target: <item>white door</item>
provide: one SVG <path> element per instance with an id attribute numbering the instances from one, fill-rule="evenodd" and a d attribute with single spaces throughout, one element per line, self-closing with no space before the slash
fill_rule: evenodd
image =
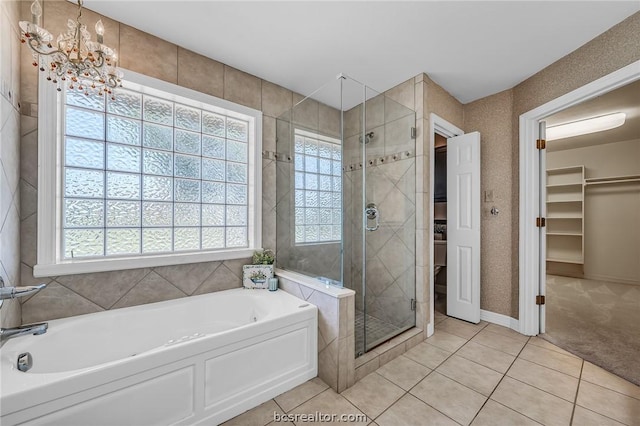
<path id="1" fill-rule="evenodd" d="M 480 322 L 480 177 L 480 133 L 475 132 L 447 139 L 447 315 L 475 323 Z"/>

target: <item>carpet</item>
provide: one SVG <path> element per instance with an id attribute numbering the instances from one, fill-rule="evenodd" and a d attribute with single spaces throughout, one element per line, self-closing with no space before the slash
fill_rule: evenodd
<path id="1" fill-rule="evenodd" d="M 549 275 L 548 274 L 546 292 L 546 333 L 538 336 L 558 346 L 635 384 L 640 386 L 640 286 Z"/>

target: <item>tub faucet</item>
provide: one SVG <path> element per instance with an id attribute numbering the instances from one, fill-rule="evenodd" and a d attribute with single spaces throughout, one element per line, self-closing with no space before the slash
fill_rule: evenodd
<path id="1" fill-rule="evenodd" d="M 0 341 L 3 341 L 13 337 L 16 337 L 29 334 L 38 335 L 46 333 L 48 327 L 48 323 L 36 323 L 38 324 L 33 324 L 21 326 L 13 328 L 0 328 Z"/>
<path id="2" fill-rule="evenodd" d="M 42 284 L 34 286 L 12 287 L 14 286 L 6 287 L 0 287 L 0 300 L 11 299 L 27 296 L 37 292 L 45 288 L 47 284 Z M 2 283 L 0 277 L 0 285 L 4 284 Z"/>

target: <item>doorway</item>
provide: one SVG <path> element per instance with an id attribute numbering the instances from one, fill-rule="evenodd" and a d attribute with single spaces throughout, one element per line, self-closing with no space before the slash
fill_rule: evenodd
<path id="1" fill-rule="evenodd" d="M 603 204 L 610 212 L 601 223 L 589 224 L 589 217 L 594 220 L 599 214 L 592 206 L 598 196 L 610 197 L 614 184 L 600 182 L 613 182 L 627 173 L 620 170 L 616 173 L 617 160 L 601 155 L 591 164 L 585 157 L 579 158 L 576 152 L 555 156 L 557 146 L 549 151 L 554 141 L 547 141 L 545 150 L 537 151 L 536 139 L 551 139 L 538 130 L 538 122 L 548 120 L 548 126 L 570 121 L 567 114 L 579 105 L 586 105 L 640 79 L 639 61 L 520 116 L 520 332 L 533 335 L 558 328 L 558 322 L 548 322 L 561 301 L 565 298 L 564 308 L 569 308 L 571 303 L 582 298 L 592 298 L 596 305 L 586 309 L 587 321 L 596 321 L 590 328 L 598 327 L 610 320 L 599 313 L 597 304 L 607 300 L 608 305 L 613 303 L 613 295 L 620 290 L 609 289 L 600 275 L 592 273 L 598 263 L 606 262 L 602 255 L 593 255 L 603 244 L 594 239 L 606 237 L 615 227 L 611 225 L 615 213 L 628 212 L 628 208 L 621 206 L 616 210 L 610 210 L 615 201 Z M 570 329 L 569 335 L 589 344 L 615 334 L 610 331 L 598 336 L 585 336 L 577 324 Z M 608 274 L 619 272 L 620 268 L 610 262 L 603 270 Z M 546 226 L 536 226 L 536 217 L 546 218 Z M 545 296 L 547 304 L 536 304 L 536 296 Z M 597 291 L 589 293 L 588 289 L 593 287 L 593 281 L 600 281 Z M 613 169 L 607 171 L 600 168 L 608 162 Z M 589 360 L 589 356 L 572 348 L 574 352 Z M 629 253 L 620 251 L 617 261 Z M 610 345 L 599 353 L 611 352 Z M 618 315 L 614 307 L 610 315 Z M 621 370 L 615 373 L 628 377 Z M 590 361 L 598 363 L 598 359 L 592 357 Z M 615 244 L 610 250 L 616 251 Z"/>
<path id="2" fill-rule="evenodd" d="M 433 333 L 434 324 L 445 315 L 451 316 L 475 323 L 480 322 L 480 135 L 476 132 L 467 134 L 435 114 L 430 115 L 430 140 L 429 149 L 430 164 L 429 217 L 429 245 L 431 254 L 429 264 L 430 302 L 430 315 L 431 321 L 428 327 L 427 334 Z"/>

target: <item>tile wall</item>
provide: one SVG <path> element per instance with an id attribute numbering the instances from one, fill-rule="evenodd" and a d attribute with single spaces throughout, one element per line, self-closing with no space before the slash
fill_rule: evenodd
<path id="1" fill-rule="evenodd" d="M 249 263 L 249 259 L 98 273 L 41 278 L 33 278 L 33 267 L 36 261 L 37 193 L 37 92 L 38 78 L 29 49 L 24 46 L 16 60 L 21 66 L 12 66 L 13 70 L 21 70 L 14 80 L 19 81 L 22 93 L 21 126 L 15 125 L 16 132 L 20 129 L 20 163 L 17 152 L 9 153 L 15 157 L 11 164 L 20 165 L 20 169 L 13 172 L 13 188 L 21 188 L 15 193 L 14 200 L 22 199 L 22 209 L 13 208 L 10 217 L 16 224 L 11 239 L 22 239 L 20 254 L 13 274 L 24 286 L 44 281 L 50 284 L 46 289 L 22 302 L 22 323 L 43 321 L 233 288 L 241 286 L 242 265 Z M 289 109 L 301 96 L 274 84 L 107 18 L 85 9 L 83 13 L 84 21 L 90 29 L 100 17 L 106 28 L 104 43 L 118 50 L 124 68 L 263 111 L 263 247 L 275 248 L 275 188 L 276 164 L 274 160 L 276 117 Z M 43 4 L 43 25 L 54 33 L 62 31 L 69 16 L 75 16 L 76 6 L 70 2 L 45 0 Z M 10 20 L 17 28 L 19 6 L 22 19 L 30 19 L 29 2 L 7 2 L 13 5 L 16 14 Z"/>
<path id="2" fill-rule="evenodd" d="M 21 211 L 20 200 L 20 102 L 20 38 L 18 26 L 20 3 L 16 1 L 1 1 L 0 6 L 0 153 L 0 275 L 4 281 L 5 286 L 18 286 L 20 282 L 20 215 Z M 21 306 L 17 300 L 8 300 L 3 302 L 0 312 L 0 324 L 4 327 L 12 327 L 21 324 Z"/>

